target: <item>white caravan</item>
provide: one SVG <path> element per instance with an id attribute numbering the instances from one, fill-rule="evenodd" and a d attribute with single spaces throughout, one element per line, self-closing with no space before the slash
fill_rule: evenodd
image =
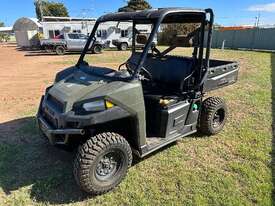
<path id="1" fill-rule="evenodd" d="M 120 50 L 125 50 L 129 47 L 131 47 L 132 41 L 132 23 L 130 22 L 119 22 L 121 23 L 115 22 L 108 22 L 99 26 L 96 35 L 97 40 L 100 41 L 104 42 L 104 44 L 111 48 L 117 48 Z M 142 33 L 146 33 L 146 34 L 151 32 L 151 25 L 147 25 L 143 24 L 145 25 L 137 25 L 137 29 Z"/>

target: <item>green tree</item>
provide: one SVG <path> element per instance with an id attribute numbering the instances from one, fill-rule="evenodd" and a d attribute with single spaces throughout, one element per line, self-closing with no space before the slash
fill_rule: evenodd
<path id="1" fill-rule="evenodd" d="M 199 26 L 199 24 L 193 23 L 174 23 L 172 24 L 163 24 L 161 28 L 161 32 L 158 35 L 158 43 L 161 45 L 170 45 L 175 35 L 187 35 L 192 32 L 196 30 Z"/>
<path id="2" fill-rule="evenodd" d="M 6 33 L 0 33 L 0 42 L 5 41 L 7 42 L 10 38 L 8 34 Z M 5 26 L 4 22 L 0 22 L 0 27 L 5 27 Z"/>
<path id="3" fill-rule="evenodd" d="M 127 3 L 127 5 L 123 7 L 118 9 L 119 12 L 130 12 L 139 10 L 143 10 L 150 9 L 152 8 L 150 4 L 145 0 L 129 0 Z"/>
<path id="4" fill-rule="evenodd" d="M 42 10 L 43 16 L 49 16 L 64 17 L 68 17 L 69 15 L 68 11 L 66 7 L 63 3 L 61 3 L 45 0 L 35 0 L 34 4 L 35 6 L 36 15 L 39 20 L 42 20 L 41 10 Z"/>

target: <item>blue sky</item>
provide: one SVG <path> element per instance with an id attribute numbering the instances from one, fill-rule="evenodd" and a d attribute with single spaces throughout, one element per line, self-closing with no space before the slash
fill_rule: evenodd
<path id="1" fill-rule="evenodd" d="M 183 7 L 210 8 L 214 9 L 216 18 L 215 19 L 216 23 L 227 25 L 254 24 L 256 16 L 260 13 L 260 24 L 275 24 L 275 1 L 257 0 L 230 0 L 232 1 L 224 0 L 183 0 L 149 0 L 150 4 L 155 8 L 164 7 Z M 97 17 L 107 12 L 111 12 L 115 11 L 121 6 L 125 5 L 125 0 L 58 0 L 61 2 L 65 3 L 71 16 L 78 17 Z M 0 21 L 4 21 L 7 26 L 11 26 L 15 20 L 21 17 L 35 17 L 33 2 L 33 0 L 1 0 L 0 9 Z"/>

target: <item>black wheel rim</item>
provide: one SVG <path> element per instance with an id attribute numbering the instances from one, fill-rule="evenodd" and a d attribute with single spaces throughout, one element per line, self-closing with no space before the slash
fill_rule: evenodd
<path id="1" fill-rule="evenodd" d="M 218 109 L 214 114 L 213 119 L 213 126 L 214 128 L 218 128 L 223 125 L 225 117 L 225 112 L 223 108 Z"/>
<path id="2" fill-rule="evenodd" d="M 95 174 L 96 178 L 100 181 L 106 181 L 110 180 L 115 176 L 116 176 L 122 167 L 124 158 L 122 152 L 118 151 L 111 151 L 104 155 L 100 158 L 96 167 Z"/>

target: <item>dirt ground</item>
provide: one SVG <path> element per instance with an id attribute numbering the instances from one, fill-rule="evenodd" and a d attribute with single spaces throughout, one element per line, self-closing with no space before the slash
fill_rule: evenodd
<path id="1" fill-rule="evenodd" d="M 43 54 L 37 51 L 24 51 L 19 49 L 14 45 L 0 45 L 0 95 L 0 123 L 8 121 L 17 117 L 23 113 L 28 112 L 25 108 L 37 108 L 35 107 L 39 102 L 40 98 L 44 91 L 47 85 L 51 83 L 56 73 L 64 67 L 60 64 L 52 64 L 56 61 L 63 61 L 65 57 L 64 56 L 48 55 Z"/>
<path id="2" fill-rule="evenodd" d="M 273 136 L 271 126 L 274 122 L 275 110 L 274 97 L 275 79 L 274 75 L 275 67 L 275 55 L 271 53 L 261 52 L 227 50 L 223 51 L 216 49 L 211 50 L 211 58 L 231 60 L 240 62 L 239 83 L 215 92 L 215 94 L 224 98 L 228 104 L 229 114 L 229 119 L 224 129 L 220 134 L 210 137 L 195 135 L 182 140 L 132 166 L 126 178 L 113 192 L 97 197 L 92 197 L 80 191 L 73 178 L 71 163 L 74 157 L 73 153 L 69 153 L 51 146 L 39 136 L 35 122 L 35 116 L 39 101 L 47 86 L 51 84 L 57 72 L 74 64 L 80 54 L 73 54 L 62 56 L 51 55 L 35 51 L 22 51 L 14 45 L 0 45 L 0 205 L 16 206 L 43 205 L 73 205 L 77 206 L 92 205 L 214 205 L 275 205 L 275 196 L 272 192 L 275 176 L 274 162 L 275 146 L 270 142 Z M 99 55 L 89 55 L 86 60 L 94 65 L 109 66 L 115 68 L 127 58 L 129 52 L 105 51 Z M 192 50 L 181 49 L 175 54 L 184 55 Z"/>

